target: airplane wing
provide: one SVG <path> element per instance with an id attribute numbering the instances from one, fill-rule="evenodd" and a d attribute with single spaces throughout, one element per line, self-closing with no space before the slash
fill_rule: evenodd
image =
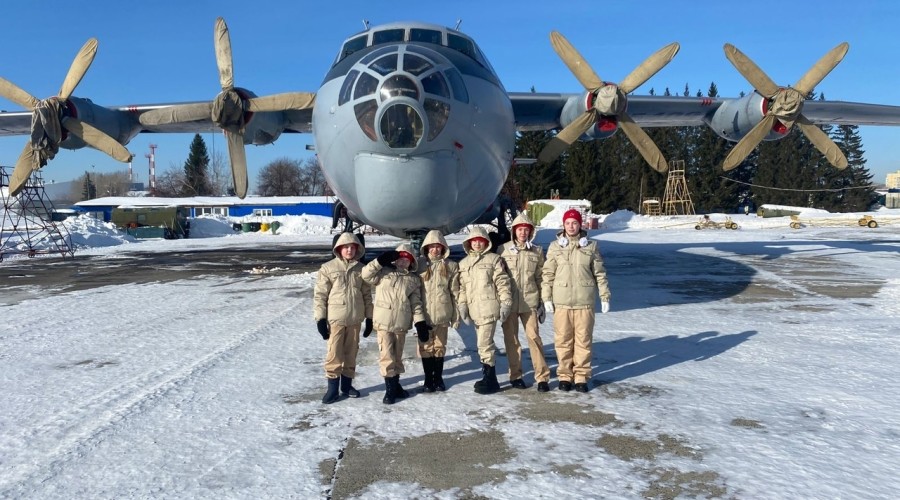
<path id="1" fill-rule="evenodd" d="M 628 113 L 638 125 L 645 128 L 675 126 L 692 126 L 709 125 L 717 111 L 724 103 L 739 99 L 672 96 L 632 96 L 628 97 Z M 883 105 L 838 101 L 821 101 L 809 100 L 804 103 L 803 113 L 813 124 L 900 126 L 900 106 Z M 573 109 L 584 111 L 583 104 L 580 108 L 575 104 L 584 98 L 584 94 L 538 93 L 509 93 L 514 110 L 517 128 L 520 132 L 550 130 L 563 127 L 561 120 L 564 106 L 571 101 Z"/>

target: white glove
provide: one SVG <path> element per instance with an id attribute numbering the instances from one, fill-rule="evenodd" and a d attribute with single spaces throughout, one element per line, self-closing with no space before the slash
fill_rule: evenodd
<path id="1" fill-rule="evenodd" d="M 538 322 L 542 324 L 545 320 L 546 318 L 546 313 L 545 308 L 543 303 L 539 303 L 539 305 L 537 309 L 536 310 L 537 318 Z"/>
<path id="2" fill-rule="evenodd" d="M 546 312 L 546 313 L 553 314 L 554 312 L 554 306 L 552 302 L 548 301 L 547 301 L 543 303 L 543 305 Z"/>
<path id="3" fill-rule="evenodd" d="M 610 305 L 609 301 L 601 301 L 601 313 L 605 314 L 609 312 L 610 306 Z"/>
<path id="4" fill-rule="evenodd" d="M 502 323 L 506 321 L 510 315 L 511 311 L 511 304 L 503 303 L 500 307 L 500 322 Z"/>
<path id="5" fill-rule="evenodd" d="M 459 318 L 467 325 L 471 325 L 471 319 L 469 315 L 468 308 L 467 304 L 459 304 L 458 308 Z"/>

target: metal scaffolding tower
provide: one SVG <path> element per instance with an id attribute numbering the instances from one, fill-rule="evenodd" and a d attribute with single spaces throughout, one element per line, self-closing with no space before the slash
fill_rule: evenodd
<path id="1" fill-rule="evenodd" d="M 663 199 L 662 210 L 663 215 L 694 215 L 695 213 L 686 181 L 684 165 L 684 160 L 675 160 L 669 162 L 669 166 L 667 182 Z"/>
<path id="2" fill-rule="evenodd" d="M 0 166 L 0 262 L 5 255 L 22 254 L 33 257 L 39 254 L 60 254 L 63 258 L 74 257 L 74 250 L 71 241 L 71 237 L 64 225 L 60 224 L 53 220 L 53 205 L 46 193 L 40 172 L 36 171 L 30 176 L 21 192 L 15 196 L 9 195 L 9 175 L 6 167 Z"/>

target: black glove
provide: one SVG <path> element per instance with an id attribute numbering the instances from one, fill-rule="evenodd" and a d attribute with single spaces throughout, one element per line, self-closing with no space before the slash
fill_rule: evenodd
<path id="1" fill-rule="evenodd" d="M 399 258 L 400 254 L 397 250 L 388 250 L 379 255 L 376 259 L 379 264 L 383 267 L 386 267 Z"/>
<path id="2" fill-rule="evenodd" d="M 317 327 L 318 331 L 324 340 L 328 340 L 330 335 L 329 331 L 329 327 L 327 319 L 323 318 L 317 321 Z"/>
<path id="3" fill-rule="evenodd" d="M 428 341 L 429 337 L 430 330 L 432 330 L 432 327 L 430 327 L 423 321 L 419 321 L 414 324 L 419 340 L 424 343 Z"/>
<path id="4" fill-rule="evenodd" d="M 373 320 L 370 318 L 366 318 L 365 323 L 365 328 L 363 333 L 363 337 L 367 337 L 372 333 L 373 329 Z"/>

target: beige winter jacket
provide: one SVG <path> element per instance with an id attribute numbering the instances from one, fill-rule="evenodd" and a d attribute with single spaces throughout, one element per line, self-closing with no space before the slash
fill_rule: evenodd
<path id="1" fill-rule="evenodd" d="M 371 318 L 373 313 L 371 286 L 362 280 L 361 273 L 363 266 L 358 260 L 364 253 L 363 247 L 353 233 L 342 233 L 336 242 L 333 251 L 336 257 L 322 265 L 318 273 L 314 293 L 314 319 L 317 321 L 324 318 L 330 322 L 343 326 L 360 324 L 365 318 Z M 347 244 L 357 244 L 357 254 L 353 260 L 346 261 L 341 258 L 338 248 Z"/>
<path id="2" fill-rule="evenodd" d="M 604 301 L 610 301 L 610 295 L 606 273 L 596 241 L 586 239 L 587 233 L 582 231 L 574 237 L 567 237 L 563 230 L 549 246 L 542 273 L 542 299 L 553 303 L 556 308 L 581 309 L 593 309 L 597 295 Z"/>
<path id="3" fill-rule="evenodd" d="M 541 301 L 541 286 L 544 258 L 542 249 L 532 243 L 536 235 L 534 224 L 525 212 L 521 212 L 513 222 L 513 240 L 502 245 L 500 255 L 506 263 L 511 280 L 514 313 L 525 313 L 536 309 Z M 531 235 L 525 245 L 519 245 L 515 239 L 515 227 L 523 224 L 531 227 Z"/>
<path id="4" fill-rule="evenodd" d="M 422 303 L 422 282 L 418 274 L 414 272 L 417 265 L 415 261 L 410 264 L 409 270 L 401 270 L 391 267 L 383 267 L 374 259 L 364 267 L 361 274 L 363 280 L 375 287 L 373 322 L 376 329 L 380 331 L 399 332 L 408 331 L 414 323 L 425 320 L 424 309 Z M 395 250 L 408 252 L 411 256 L 416 256 L 410 244 L 402 243 Z"/>
<path id="5" fill-rule="evenodd" d="M 499 321 L 500 303 L 511 304 L 512 298 L 510 280 L 505 263 L 500 256 L 490 251 L 492 246 L 485 230 L 474 225 L 469 235 L 463 242 L 463 247 L 468 255 L 459 263 L 460 273 L 460 285 L 459 304 L 467 304 L 469 315 L 477 326 Z M 477 237 L 485 238 L 489 242 L 481 254 L 471 249 L 471 239 Z"/>
<path id="6" fill-rule="evenodd" d="M 420 273 L 423 283 L 423 300 L 428 324 L 432 326 L 447 326 L 457 322 L 457 301 L 459 293 L 459 264 L 449 259 L 450 250 L 443 235 L 437 230 L 433 230 L 427 233 L 422 243 Z M 428 255 L 427 246 L 432 244 L 439 244 L 443 246 L 444 250 L 440 258 L 432 261 Z"/>

